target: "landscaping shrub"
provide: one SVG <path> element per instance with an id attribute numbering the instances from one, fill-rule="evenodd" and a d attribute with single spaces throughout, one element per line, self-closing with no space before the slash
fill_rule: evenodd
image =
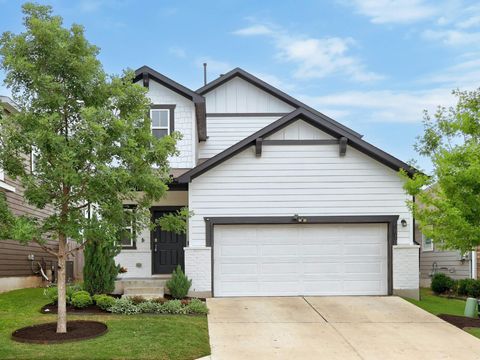
<path id="1" fill-rule="evenodd" d="M 104 294 L 100 295 L 96 295 L 94 296 L 94 300 L 97 306 L 103 310 L 109 310 L 115 303 L 115 298 L 112 298 L 114 297 L 107 295 Z"/>
<path id="2" fill-rule="evenodd" d="M 165 302 L 162 306 L 161 311 L 162 313 L 175 314 L 182 314 L 186 313 L 185 309 L 180 300 L 172 300 Z"/>
<path id="3" fill-rule="evenodd" d="M 125 298 L 115 299 L 115 300 L 114 304 L 110 307 L 110 311 L 113 313 L 130 315 L 132 314 L 136 314 L 140 313 L 140 311 L 137 305 L 133 304 L 133 302 L 127 297 L 123 297 Z"/>
<path id="4" fill-rule="evenodd" d="M 460 296 L 467 296 L 467 287 L 469 287 L 469 284 L 476 281 L 473 279 L 462 279 L 457 281 L 457 286 L 456 293 Z"/>
<path id="5" fill-rule="evenodd" d="M 58 299 L 58 288 L 55 286 L 50 286 L 44 289 L 44 295 L 51 300 L 52 303 L 56 303 Z"/>
<path id="6" fill-rule="evenodd" d="M 71 304 L 71 301 L 73 294 L 79 291 L 83 290 L 83 286 L 81 283 L 77 283 L 77 284 L 70 285 L 66 287 L 66 299 L 68 304 Z"/>
<path id="7" fill-rule="evenodd" d="M 467 283 L 466 288 L 466 294 L 468 297 L 472 297 L 476 298 L 480 297 L 480 281 L 478 280 L 469 279 L 472 280 L 474 281 L 472 281 Z"/>
<path id="8" fill-rule="evenodd" d="M 135 295 L 137 296 L 129 297 L 133 304 L 138 305 L 146 301 L 146 300 L 143 296 Z"/>
<path id="9" fill-rule="evenodd" d="M 187 314 L 200 314 L 204 315 L 208 314 L 208 309 L 205 303 L 198 299 L 192 299 L 185 308 Z"/>
<path id="10" fill-rule="evenodd" d="M 166 285 L 170 292 L 173 298 L 178 299 L 182 299 L 186 297 L 191 286 L 192 282 L 183 272 L 180 266 L 177 266 L 176 270 L 173 271 L 171 279 L 167 281 Z"/>
<path id="11" fill-rule="evenodd" d="M 93 301 L 90 295 L 85 291 L 78 291 L 72 295 L 71 302 L 72 305 L 77 308 L 84 308 L 89 306 L 93 304 Z"/>
<path id="12" fill-rule="evenodd" d="M 138 308 L 141 313 L 161 313 L 162 311 L 162 304 L 154 301 L 144 301 L 138 305 Z"/>
<path id="13" fill-rule="evenodd" d="M 431 285 L 431 289 L 434 293 L 439 294 L 443 294 L 451 291 L 453 288 L 455 284 L 454 280 L 448 276 L 442 273 L 436 273 L 432 278 Z"/>
<path id="14" fill-rule="evenodd" d="M 115 280 L 119 271 L 119 266 L 115 264 L 114 258 L 119 252 L 119 247 L 115 244 L 107 241 L 97 240 L 93 240 L 88 242 L 84 249 L 84 258 L 85 260 L 83 272 L 84 276 L 84 287 L 90 294 L 101 294 L 112 293 L 115 287 Z"/>

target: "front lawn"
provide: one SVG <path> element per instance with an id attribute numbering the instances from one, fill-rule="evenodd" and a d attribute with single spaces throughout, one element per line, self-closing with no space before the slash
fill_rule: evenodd
<path id="1" fill-rule="evenodd" d="M 160 315 L 70 315 L 69 319 L 97 320 L 106 323 L 109 329 L 108 333 L 98 338 L 85 341 L 51 345 L 38 345 L 18 343 L 10 340 L 10 334 L 18 328 L 39 323 L 56 321 L 55 315 L 46 315 L 39 312 L 40 308 L 50 301 L 43 295 L 43 289 L 23 289 L 0 294 L 0 359 L 151 359 L 195 359 L 210 354 L 207 320 L 206 316 Z"/>
<path id="2" fill-rule="evenodd" d="M 451 299 L 434 295 L 430 289 L 422 288 L 420 291 L 421 296 L 421 300 L 417 301 L 412 299 L 406 298 L 406 300 L 427 311 L 435 315 L 444 314 L 455 315 L 460 316 L 464 316 L 465 301 L 457 299 Z M 466 328 L 465 330 L 476 337 L 480 338 L 480 328 Z"/>

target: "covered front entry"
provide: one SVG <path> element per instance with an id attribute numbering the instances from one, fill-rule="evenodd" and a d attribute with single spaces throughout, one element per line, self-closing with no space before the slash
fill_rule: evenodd
<path id="1" fill-rule="evenodd" d="M 390 262 L 392 238 L 391 223 L 343 223 L 271 224 L 222 224 L 222 220 L 211 229 L 214 235 L 213 248 L 213 274 L 214 296 L 280 296 L 303 295 L 386 295 L 391 293 L 391 260 Z"/>
<path id="2" fill-rule="evenodd" d="M 184 248 L 186 245 L 186 234 L 178 234 L 167 231 L 163 231 L 158 225 L 151 233 L 152 268 L 152 274 L 171 274 L 174 269 L 179 265 L 184 269 Z M 168 213 L 171 213 L 180 209 L 180 207 L 163 207 L 159 208 L 151 208 L 153 222 Z"/>

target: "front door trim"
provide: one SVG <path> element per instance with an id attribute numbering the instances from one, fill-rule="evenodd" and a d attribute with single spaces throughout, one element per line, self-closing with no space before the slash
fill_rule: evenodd
<path id="1" fill-rule="evenodd" d="M 398 215 L 355 215 L 351 216 L 301 216 L 306 222 L 300 222 L 293 216 L 250 217 L 204 217 L 206 225 L 206 246 L 211 248 L 211 277 L 212 297 L 214 294 L 214 225 L 260 225 L 285 224 L 349 224 L 372 223 L 383 223 L 387 224 L 387 281 L 388 296 L 393 294 L 393 246 L 397 244 L 397 229 Z"/>
<path id="2" fill-rule="evenodd" d="M 179 210 L 183 208 L 183 206 L 154 206 L 150 208 L 151 218 L 151 219 L 152 224 L 155 220 L 154 215 L 155 212 L 174 212 Z M 155 273 L 154 268 L 155 270 L 155 253 L 153 250 L 153 242 L 155 229 L 150 230 L 150 240 L 151 262 L 151 274 L 154 275 L 159 275 L 159 273 Z M 183 258 L 183 262 L 181 265 L 183 271 L 184 269 L 184 256 Z M 182 246 L 182 251 L 184 251 L 183 248 Z"/>

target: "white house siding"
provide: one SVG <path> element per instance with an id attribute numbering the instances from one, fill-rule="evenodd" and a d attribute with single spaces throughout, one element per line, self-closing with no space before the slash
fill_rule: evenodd
<path id="1" fill-rule="evenodd" d="M 302 120 L 300 120 L 289 125 L 268 137 L 265 139 L 270 140 L 318 140 L 333 139 L 335 138 L 319 130 L 313 126 Z"/>
<path id="2" fill-rule="evenodd" d="M 207 129 L 208 141 L 199 143 L 199 158 L 209 158 L 217 154 L 240 141 L 273 122 L 279 119 L 279 116 L 271 116 L 243 117 L 207 117 Z"/>
<path id="3" fill-rule="evenodd" d="M 270 112 L 275 113 L 287 113 L 293 111 L 293 107 L 244 80 L 237 77 L 216 88 L 204 95 L 206 99 L 206 105 L 207 113 L 266 113 Z"/>
<path id="4" fill-rule="evenodd" d="M 128 269 L 127 273 L 119 274 L 119 278 L 143 278 L 152 276 L 152 268 L 151 259 L 152 255 L 150 247 L 150 230 L 146 228 L 138 232 L 136 243 L 136 249 L 130 249 L 122 250 L 115 258 L 116 263 Z M 186 191 L 171 191 L 167 193 L 166 197 L 157 202 L 153 203 L 152 206 L 186 206 L 188 203 L 188 195 Z"/>
<path id="5" fill-rule="evenodd" d="M 193 143 L 195 139 L 195 107 L 192 101 L 177 93 L 152 80 L 149 83 L 149 89 L 147 95 L 150 99 L 152 104 L 163 105 L 176 105 L 174 112 L 175 116 L 175 130 L 181 133 L 183 137 L 177 144 L 177 149 L 181 153 L 177 156 L 169 158 L 171 168 L 191 168 L 196 165 L 195 158 L 195 144 Z"/>
<path id="6" fill-rule="evenodd" d="M 189 234 L 189 246 L 200 247 L 205 246 L 205 226 L 204 217 L 227 216 L 292 216 L 296 214 L 307 216 L 336 215 L 399 215 L 399 223 L 404 218 L 407 222 L 407 226 L 403 227 L 398 223 L 398 244 L 412 245 L 412 217 L 405 203 L 408 197 L 402 187 L 403 183 L 397 172 L 348 146 L 346 156 L 340 158 L 338 145 L 264 145 L 261 157 L 256 157 L 252 146 L 239 154 L 192 180 L 189 189 L 189 207 L 196 214 L 190 219 Z"/>

